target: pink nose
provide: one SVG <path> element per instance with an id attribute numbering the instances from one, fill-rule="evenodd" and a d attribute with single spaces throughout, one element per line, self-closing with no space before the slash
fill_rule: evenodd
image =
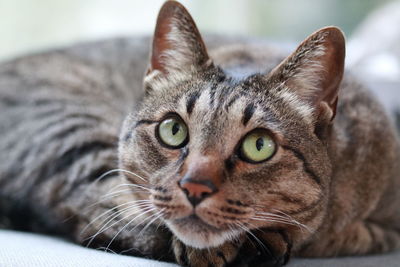
<path id="1" fill-rule="evenodd" d="M 217 192 L 217 189 L 215 185 L 209 180 L 196 180 L 189 178 L 185 178 L 178 182 L 180 188 L 181 188 L 186 195 L 188 199 L 194 207 L 206 198 L 212 195 Z"/>

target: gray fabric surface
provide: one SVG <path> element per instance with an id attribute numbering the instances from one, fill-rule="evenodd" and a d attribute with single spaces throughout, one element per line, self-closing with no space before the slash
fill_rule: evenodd
<path id="1" fill-rule="evenodd" d="M 0 230 L 0 267 L 105 267 L 109 266 L 140 267 L 176 267 L 177 265 L 138 258 L 125 256 L 117 255 L 83 247 L 56 238 L 29 233 L 16 232 L 4 230 Z M 391 267 L 395 267 L 400 266 L 400 253 L 387 254 L 375 256 L 355 257 L 327 259 L 293 259 L 288 266 L 291 267 L 321 267 L 325 266 L 342 267 L 374 267 L 378 266 Z"/>

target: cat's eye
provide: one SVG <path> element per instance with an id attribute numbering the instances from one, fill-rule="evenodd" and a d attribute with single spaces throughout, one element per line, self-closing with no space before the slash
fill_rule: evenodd
<path id="1" fill-rule="evenodd" d="M 188 132 L 186 124 L 182 120 L 179 116 L 175 115 L 171 115 L 165 119 L 158 125 L 157 132 L 160 142 L 170 148 L 178 148 L 182 147 L 187 144 L 188 138 Z"/>
<path id="2" fill-rule="evenodd" d="M 276 145 L 274 141 L 267 131 L 258 129 L 248 133 L 243 140 L 240 146 L 240 155 L 243 160 L 253 163 L 258 163 L 266 160 L 272 157 L 276 150 Z"/>

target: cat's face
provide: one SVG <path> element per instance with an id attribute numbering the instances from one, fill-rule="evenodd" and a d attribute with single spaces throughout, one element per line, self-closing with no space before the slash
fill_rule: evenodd
<path id="1" fill-rule="evenodd" d="M 133 183 L 144 184 L 150 188 L 149 192 L 137 193 L 138 197 L 150 199 L 159 213 L 159 217 L 179 239 L 188 245 L 200 248 L 216 246 L 249 230 L 269 227 L 310 233 L 319 224 L 325 201 L 331 169 L 328 156 L 323 141 L 321 126 L 332 118 L 334 110 L 329 103 L 319 105 L 324 96 L 318 96 L 318 107 L 311 103 L 312 95 L 303 96 L 308 92 L 296 93 L 297 86 L 316 86 L 316 82 L 306 75 L 317 74 L 319 65 L 309 58 L 294 60 L 294 55 L 269 74 L 258 74 L 239 80 L 229 77 L 219 68 L 214 66 L 206 54 L 204 46 L 190 17 L 179 4 L 161 9 L 155 41 L 150 69 L 145 81 L 147 94 L 138 113 L 127 118 L 122 131 L 119 152 L 121 168 L 131 171 L 145 178 L 147 183 L 129 174 L 125 177 Z M 326 51 L 323 45 L 328 34 L 320 33 L 309 46 L 308 56 L 315 57 Z M 176 44 L 171 36 L 182 39 Z M 301 72 L 301 67 L 314 69 Z M 163 41 L 163 35 L 169 36 Z"/>

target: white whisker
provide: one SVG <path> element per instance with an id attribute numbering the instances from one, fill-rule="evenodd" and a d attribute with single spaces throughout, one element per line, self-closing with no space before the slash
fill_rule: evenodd
<path id="1" fill-rule="evenodd" d="M 276 221 L 274 222 L 279 222 L 290 225 L 298 226 L 301 231 L 304 229 L 310 232 L 312 232 L 309 227 L 299 222 L 286 213 L 279 210 L 273 209 L 274 212 L 277 212 L 275 213 L 267 212 L 260 211 L 256 211 L 255 215 L 257 215 L 252 219 L 258 220 L 265 219 L 265 221 L 267 220 L 271 221 L 272 219 Z M 276 214 L 277 213 L 280 213 L 280 215 Z"/>
<path id="2" fill-rule="evenodd" d="M 127 173 L 134 176 L 139 178 L 145 182 L 149 182 L 147 180 L 139 175 L 127 170 L 116 168 L 118 169 L 113 169 L 106 172 L 101 175 L 97 178 L 84 190 L 83 195 L 85 195 L 85 197 L 92 188 L 96 188 L 95 185 L 100 181 L 109 175 L 118 172 L 122 172 Z M 144 188 L 142 189 L 149 190 L 148 188 L 141 187 Z"/>
<path id="3" fill-rule="evenodd" d="M 98 219 L 104 216 L 109 213 L 112 213 L 114 210 L 124 206 L 128 205 L 130 206 L 121 210 L 118 210 L 117 214 L 119 214 L 125 210 L 134 207 L 136 207 L 137 204 L 151 203 L 151 201 L 149 200 L 133 200 L 135 201 L 130 201 L 113 207 L 104 212 L 92 220 L 81 232 L 81 234 L 92 224 Z M 108 216 L 106 219 L 102 221 L 102 223 L 109 218 Z M 136 205 L 131 205 L 131 204 L 135 204 Z"/>
<path id="4" fill-rule="evenodd" d="M 247 233 L 253 237 L 256 241 L 263 249 L 269 253 L 271 253 L 269 249 L 265 246 L 263 242 L 252 233 L 249 228 L 245 226 L 241 223 L 240 222 L 236 222 L 237 225 Z M 252 240 L 250 239 L 249 239 L 250 241 Z"/>
<path id="5" fill-rule="evenodd" d="M 89 246 L 96 236 L 106 231 L 112 227 L 116 224 L 128 218 L 133 215 L 141 211 L 140 210 L 136 210 L 136 207 L 128 207 L 131 209 L 135 209 L 135 211 L 127 216 L 126 216 L 119 220 L 115 222 L 108 226 L 107 225 L 116 218 L 121 215 L 121 212 L 109 220 L 108 221 L 105 225 L 98 230 L 96 234 L 92 236 L 85 239 L 86 240 L 90 238 L 90 242 L 86 245 Z M 144 208 L 141 210 L 151 211 L 155 209 L 151 206 L 148 206 Z M 142 205 L 150 205 L 146 203 L 145 203 Z M 129 211 L 124 211 L 127 212 Z"/>
<path id="6" fill-rule="evenodd" d="M 138 218 L 146 214 L 155 210 L 155 209 L 153 206 L 151 209 L 147 210 L 144 212 L 136 216 L 132 219 L 126 224 L 116 233 L 107 246 L 108 249 L 109 247 L 118 235 L 128 226 Z"/>
<path id="7" fill-rule="evenodd" d="M 151 189 L 142 185 L 138 184 L 120 184 L 111 189 L 116 189 L 123 186 L 132 187 L 139 188 L 147 191 L 151 191 Z"/>
<path id="8" fill-rule="evenodd" d="M 127 173 L 132 175 L 146 182 L 147 182 L 147 179 L 146 179 L 139 175 L 130 171 L 122 169 L 115 169 L 121 172 Z"/>
<path id="9" fill-rule="evenodd" d="M 300 228 L 301 230 L 305 229 L 310 232 L 312 231 L 306 226 L 294 220 L 284 219 L 280 219 L 275 217 L 263 216 L 254 216 L 250 219 L 258 221 L 273 222 L 279 223 L 296 226 Z"/>
<path id="10" fill-rule="evenodd" d="M 146 226 L 139 232 L 138 236 L 140 236 L 142 233 L 143 232 L 156 220 L 160 218 L 162 215 L 163 217 L 163 212 L 165 209 L 165 208 L 161 210 L 154 214 L 158 214 L 157 215 L 156 217 L 146 224 Z"/>
<path id="11" fill-rule="evenodd" d="M 124 195 L 119 193 L 125 193 L 126 191 L 126 194 L 130 193 L 141 192 L 139 191 L 144 189 L 137 189 L 137 192 L 135 189 L 127 188 L 129 189 L 120 190 L 111 192 L 104 195 L 99 198 L 103 200 L 111 198 L 113 198 L 117 196 Z M 140 193 L 149 193 L 151 192 L 143 191 Z"/>
<path id="12" fill-rule="evenodd" d="M 97 250 L 101 250 L 106 252 L 110 252 L 116 255 L 120 255 L 119 254 L 112 250 L 108 248 L 104 247 L 99 247 L 95 249 Z"/>

